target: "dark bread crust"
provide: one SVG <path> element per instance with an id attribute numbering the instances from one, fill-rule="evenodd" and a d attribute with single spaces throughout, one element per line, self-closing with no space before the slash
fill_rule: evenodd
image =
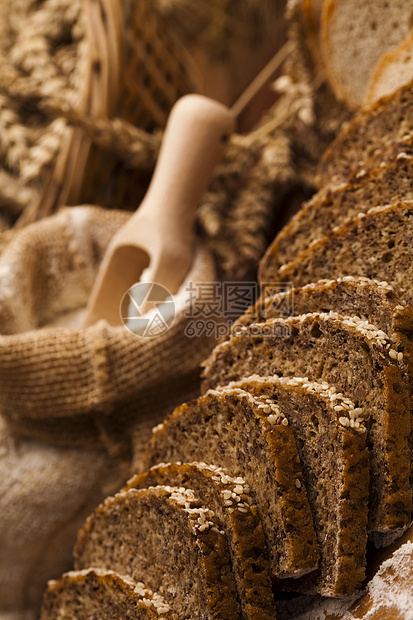
<path id="1" fill-rule="evenodd" d="M 265 282 L 266 264 L 270 265 L 272 271 L 291 261 L 317 241 L 328 235 L 333 229 L 347 220 L 367 212 L 370 208 L 393 203 L 396 199 L 400 201 L 413 199 L 413 158 L 405 153 L 400 152 L 388 161 L 384 160 L 375 168 L 369 171 L 361 170 L 351 176 L 346 183 L 339 186 L 328 186 L 320 191 L 307 201 L 278 234 L 267 250 L 261 262 L 261 280 Z"/>
<path id="2" fill-rule="evenodd" d="M 353 594 L 360 587 L 365 576 L 369 482 L 369 458 L 366 442 L 366 430 L 359 418 L 353 403 L 341 395 L 333 388 L 325 384 L 313 383 L 301 378 L 263 377 L 254 375 L 228 385 L 245 389 L 255 395 L 268 395 L 276 402 L 287 419 L 295 437 L 308 496 L 314 519 L 320 553 L 320 569 L 299 579 L 278 580 L 276 589 L 335 597 L 344 597 Z M 340 570 L 346 564 L 346 571 Z"/>
<path id="3" fill-rule="evenodd" d="M 270 406 L 265 403 L 268 413 L 258 406 L 254 398 L 243 390 L 211 391 L 198 399 L 178 407 L 154 433 L 145 454 L 144 464 L 146 469 L 160 462 L 176 462 L 184 459 L 211 462 L 245 478 L 258 511 L 266 538 L 270 560 L 270 571 L 274 577 L 300 576 L 315 569 L 319 556 L 312 516 L 303 482 L 299 459 L 293 434 L 289 426 L 283 424 L 283 416 L 272 422 Z"/>
<path id="4" fill-rule="evenodd" d="M 386 97 L 382 98 L 371 106 L 358 112 L 327 149 L 320 161 L 316 181 L 317 187 L 320 188 L 330 183 L 345 179 L 359 163 L 365 161 L 377 151 L 382 151 L 391 143 L 399 141 L 412 131 L 413 125 L 413 110 L 412 101 L 413 81 Z"/>
<path id="5" fill-rule="evenodd" d="M 256 373 L 265 376 L 277 374 L 287 376 L 304 375 L 315 381 L 324 381 L 336 387 L 363 409 L 369 426 L 368 437 L 371 462 L 371 481 L 369 526 L 372 531 L 382 531 L 403 530 L 409 523 L 412 506 L 412 496 L 409 483 L 410 463 L 408 440 L 410 433 L 409 391 L 406 369 L 401 361 L 393 360 L 390 356 L 393 344 L 384 333 L 374 338 L 375 326 L 360 326 L 357 318 L 348 319 L 335 315 L 314 313 L 286 319 L 275 319 L 251 326 L 245 333 L 217 346 L 204 366 L 203 390 L 218 386 L 250 375 L 252 370 Z"/>
<path id="6" fill-rule="evenodd" d="M 241 619 L 241 612 L 237 599 L 236 590 L 226 538 L 218 528 L 211 511 L 205 508 L 200 500 L 188 490 L 161 486 L 142 490 L 131 489 L 106 499 L 87 520 L 78 537 L 74 552 L 76 570 L 89 567 L 108 568 L 125 573 L 133 579 L 143 581 L 152 589 L 161 593 L 180 618 L 189 619 L 209 618 L 219 620 L 232 620 Z"/>
<path id="7" fill-rule="evenodd" d="M 95 618 L 117 620 L 155 620 L 161 618 L 165 620 L 178 620 L 178 616 L 170 610 L 161 597 L 146 589 L 143 585 L 110 571 L 95 569 L 90 569 L 83 571 L 66 573 L 57 580 L 49 582 L 48 587 L 44 595 L 40 620 L 55 620 L 63 617 L 67 620 L 78 620 L 86 618 Z"/>
<path id="8" fill-rule="evenodd" d="M 271 584 L 268 555 L 266 550 L 264 533 L 257 509 L 248 493 L 246 482 L 239 478 L 234 479 L 228 471 L 218 467 L 195 462 L 179 464 L 161 464 L 131 478 L 124 490 L 161 485 L 184 487 L 192 489 L 205 505 L 212 509 L 227 537 L 240 601 L 243 612 L 243 618 L 253 620 L 275 620 L 276 610 Z"/>

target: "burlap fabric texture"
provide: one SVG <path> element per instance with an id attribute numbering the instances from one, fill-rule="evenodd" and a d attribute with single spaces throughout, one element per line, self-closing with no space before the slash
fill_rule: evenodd
<path id="1" fill-rule="evenodd" d="M 190 304 L 184 304 L 177 308 L 174 322 L 168 331 L 155 338 L 137 336 L 123 326 L 111 327 L 103 320 L 88 328 L 51 326 L 58 319 L 85 306 L 100 262 L 111 237 L 129 217 L 128 213 L 88 206 L 81 206 L 61 210 L 58 214 L 26 227 L 17 233 L 0 258 L 0 412 L 13 431 L 59 444 L 106 448 L 111 455 L 126 463 L 130 460 L 130 430 L 132 426 L 143 444 L 150 435 L 151 428 L 162 420 L 168 410 L 199 391 L 199 365 L 217 341 L 213 334 L 202 333 L 195 339 L 185 334 L 185 328 L 192 321 Z M 193 265 L 181 290 L 181 297 L 189 283 L 197 283 L 197 290 L 202 293 L 198 283 L 214 281 L 215 277 L 212 262 L 207 252 L 201 248 L 195 254 Z M 196 303 L 196 292 L 191 294 L 191 304 Z"/>
<path id="2" fill-rule="evenodd" d="M 34 439 L 18 437 L 9 431 L 4 420 L 0 419 L 0 497 L 1 501 L 0 522 L 0 620 L 37 620 L 42 595 L 48 579 L 58 576 L 72 567 L 72 550 L 78 530 L 87 516 L 107 494 L 114 491 L 119 483 L 116 464 L 103 449 L 90 449 L 75 447 L 57 447 Z"/>

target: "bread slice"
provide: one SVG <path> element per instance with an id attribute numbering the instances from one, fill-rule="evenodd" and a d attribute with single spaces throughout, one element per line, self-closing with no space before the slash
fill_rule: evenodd
<path id="1" fill-rule="evenodd" d="M 367 160 L 377 152 L 382 152 L 388 146 L 403 139 L 413 131 L 413 80 L 406 85 L 399 89 L 394 93 L 381 99 L 370 107 L 358 112 L 326 150 L 319 163 L 316 179 L 317 188 L 333 183 L 338 183 L 346 179 L 359 164 Z"/>
<path id="2" fill-rule="evenodd" d="M 59 579 L 50 581 L 43 598 L 40 620 L 77 620 L 89 618 L 117 620 L 155 620 L 159 618 L 166 620 L 178 620 L 178 616 L 174 613 L 161 595 L 153 592 L 142 583 L 134 581 L 128 577 L 119 575 L 112 571 L 94 568 L 80 571 L 71 571 L 62 575 Z"/>
<path id="3" fill-rule="evenodd" d="M 413 33 L 409 33 L 411 34 L 394 50 L 388 52 L 383 55 L 378 62 L 373 72 L 364 100 L 363 105 L 370 106 L 376 101 L 383 97 L 391 94 L 401 87 L 411 81 L 413 73 Z"/>
<path id="4" fill-rule="evenodd" d="M 275 603 L 272 591 L 269 569 L 269 562 L 262 525 L 256 508 L 249 494 L 249 488 L 244 479 L 239 477 L 234 478 L 228 471 L 220 467 L 197 462 L 161 464 L 131 478 L 124 490 L 162 485 L 190 488 L 201 499 L 202 503 L 211 509 L 218 520 L 220 529 L 224 530 L 226 534 L 235 578 L 237 586 L 238 597 L 245 620 L 274 620 L 276 613 Z"/>
<path id="5" fill-rule="evenodd" d="M 243 390 L 228 389 L 218 391 L 212 390 L 196 400 L 178 407 L 154 433 L 146 451 L 144 465 L 148 468 L 160 462 L 173 462 L 187 460 L 210 462 L 227 469 L 247 482 L 262 523 L 270 559 L 270 569 L 272 576 L 282 578 L 299 576 L 316 569 L 319 556 L 311 511 L 303 482 L 302 473 L 294 437 L 288 421 L 270 399 L 254 397 Z"/>
<path id="6" fill-rule="evenodd" d="M 106 499 L 87 520 L 78 537 L 74 552 L 76 570 L 94 567 L 110 569 L 127 575 L 133 579 L 143 581 L 149 588 L 160 593 L 177 614 L 179 618 L 229 620 L 241 619 L 241 611 L 238 603 L 226 538 L 218 527 L 213 512 L 202 504 L 192 491 L 184 488 L 159 486 L 154 488 L 138 490 L 131 489 Z"/>
<path id="7" fill-rule="evenodd" d="M 361 3 L 357 0 L 325 0 L 321 20 L 321 49 L 329 81 L 338 99 L 343 100 L 351 108 L 356 109 L 362 104 L 373 71 L 382 54 L 395 48 L 408 36 L 411 28 L 412 7 L 410 3 L 403 0 L 372 0 Z"/>
<path id="8" fill-rule="evenodd" d="M 229 382 L 248 376 L 253 372 L 260 375 L 307 376 L 309 380 L 331 384 L 353 401 L 357 407 L 362 407 L 366 421 L 371 464 L 369 527 L 372 531 L 392 531 L 403 530 L 409 522 L 412 505 L 412 496 L 409 482 L 410 462 L 408 444 L 410 429 L 409 392 L 404 365 L 396 359 L 403 356 L 393 349 L 393 343 L 386 334 L 367 322 L 356 317 L 345 318 L 333 313 L 311 313 L 297 317 L 269 320 L 264 323 L 251 325 L 244 333 L 218 345 L 204 365 L 204 389 L 225 385 Z"/>
<path id="9" fill-rule="evenodd" d="M 359 171 L 354 175 L 347 182 L 335 187 L 328 186 L 316 194 L 307 202 L 301 208 L 278 234 L 267 250 L 261 262 L 261 271 L 265 273 L 266 263 L 270 263 L 273 270 L 294 259 L 314 243 L 329 234 L 331 230 L 347 220 L 367 211 L 373 207 L 392 203 L 396 200 L 403 201 L 413 199 L 413 157 L 404 152 L 389 152 L 390 159 L 385 159 L 374 169 Z"/>
<path id="10" fill-rule="evenodd" d="M 365 577 L 365 561 L 366 557 L 369 475 L 369 458 L 366 443 L 366 430 L 361 417 L 361 410 L 354 407 L 352 402 L 326 383 L 311 382 L 304 378 L 264 377 L 254 375 L 230 384 L 226 387 L 246 389 L 254 395 L 265 396 L 275 402 L 286 417 L 294 434 L 302 468 L 304 481 L 313 515 L 320 553 L 320 569 L 299 579 L 278 581 L 278 589 L 335 597 L 351 596 L 360 586 Z"/>
<path id="11" fill-rule="evenodd" d="M 404 361 L 411 369 L 408 374 L 413 378 L 413 344 L 411 336 L 413 332 L 413 308 L 401 299 L 400 294 L 386 282 L 374 280 L 361 276 L 346 276 L 335 280 L 320 280 L 301 287 L 292 288 L 274 295 L 265 296 L 265 289 L 263 296 L 238 319 L 234 323 L 231 330 L 232 334 L 242 333 L 244 327 L 271 319 L 316 312 L 328 312 L 332 311 L 345 316 L 356 316 L 367 321 L 386 333 L 394 342 L 397 346 L 397 350 L 402 352 Z"/>
<path id="12" fill-rule="evenodd" d="M 264 277 L 280 282 L 291 282 L 296 286 L 302 286 L 318 280 L 342 277 L 349 275 L 362 276 L 387 282 L 397 290 L 404 301 L 413 307 L 413 262 L 412 258 L 413 222 L 413 200 L 374 208 L 337 228 L 327 237 L 317 242 L 293 261 L 285 265 L 275 272 L 268 263 Z"/>

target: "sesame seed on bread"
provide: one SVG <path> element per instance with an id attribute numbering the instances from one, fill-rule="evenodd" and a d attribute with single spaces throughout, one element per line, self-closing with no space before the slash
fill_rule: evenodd
<path id="1" fill-rule="evenodd" d="M 233 476 L 240 476 L 246 481 L 262 522 L 270 559 L 271 576 L 283 578 L 300 576 L 316 568 L 319 555 L 310 507 L 304 486 L 299 458 L 293 433 L 285 417 L 271 399 L 254 397 L 243 389 L 211 390 L 197 399 L 177 408 L 154 433 L 148 445 L 144 461 L 146 470 L 160 462 L 172 462 L 190 460 L 209 462 L 229 470 Z"/>
<path id="2" fill-rule="evenodd" d="M 117 574 L 113 571 L 95 568 L 91 568 L 79 571 L 71 571 L 64 574 L 58 579 L 50 581 L 43 598 L 40 620 L 55 620 L 60 617 L 69 620 L 77 620 L 88 618 L 106 618 L 128 620 L 155 620 L 161 618 L 165 620 L 178 620 L 178 616 L 173 611 L 161 595 L 152 591 L 141 582 L 137 582 L 126 576 Z"/>
<path id="3" fill-rule="evenodd" d="M 366 213 L 370 208 L 393 203 L 396 196 L 398 201 L 412 200 L 413 196 L 413 156 L 403 151 L 403 145 L 400 145 L 400 150 L 390 149 L 383 156 L 382 161 L 372 168 L 357 171 L 346 182 L 336 186 L 329 185 L 308 200 L 277 235 L 267 250 L 261 262 L 261 272 L 265 273 L 266 263 L 270 264 L 273 271 L 293 260 L 314 243 L 328 235 L 336 227 L 361 213 Z"/>
<path id="4" fill-rule="evenodd" d="M 249 493 L 249 488 L 245 480 L 239 476 L 234 476 L 227 470 L 218 466 L 201 462 L 190 463 L 161 463 L 131 478 L 124 490 L 162 485 L 190 488 L 215 514 L 220 528 L 224 530 L 227 538 L 239 599 L 243 613 L 243 618 L 258 620 L 274 620 L 276 613 L 275 602 L 272 592 L 268 558 L 262 526 L 257 509 Z"/>
<path id="5" fill-rule="evenodd" d="M 122 491 L 104 501 L 87 520 L 80 532 L 74 551 L 75 569 L 79 570 L 90 567 L 106 568 L 126 574 L 134 580 L 144 582 L 149 588 L 160 593 L 179 617 L 196 619 L 209 618 L 219 620 L 242 620 L 241 611 L 238 603 L 226 537 L 220 529 L 214 513 L 197 498 L 192 490 L 181 487 L 158 486 L 146 489 Z"/>
<path id="6" fill-rule="evenodd" d="M 412 103 L 413 91 L 413 81 L 411 81 L 390 95 L 382 98 L 371 106 L 360 110 L 332 142 L 323 155 L 319 163 L 316 180 L 317 187 L 320 188 L 332 183 L 338 183 L 346 179 L 360 163 L 365 161 L 378 152 L 382 152 L 391 144 L 402 140 L 413 132 L 413 107 Z"/>
<path id="7" fill-rule="evenodd" d="M 286 417 L 294 435 L 300 459 L 304 481 L 313 515 L 320 553 L 320 566 L 318 570 L 301 578 L 278 580 L 275 586 L 279 590 L 320 594 L 330 597 L 347 597 L 359 589 L 365 576 L 369 480 L 369 461 L 362 410 L 335 388 L 326 383 L 312 382 L 305 378 L 254 375 L 229 384 L 228 388 L 239 388 L 247 390 L 254 395 L 266 396 L 276 403 Z"/>
<path id="8" fill-rule="evenodd" d="M 291 262 L 273 272 L 269 262 L 263 275 L 264 281 L 291 282 L 296 286 L 302 286 L 321 279 L 332 279 L 345 276 L 362 276 L 381 281 L 385 281 L 399 291 L 400 297 L 413 306 L 413 263 L 411 255 L 413 236 L 413 199 L 403 202 L 372 208 L 366 213 L 349 220 L 332 231 L 330 235 L 317 242 Z"/>

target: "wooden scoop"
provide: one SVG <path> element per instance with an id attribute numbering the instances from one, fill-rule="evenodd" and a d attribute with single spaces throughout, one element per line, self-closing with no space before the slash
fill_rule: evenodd
<path id="1" fill-rule="evenodd" d="M 235 124 L 234 116 L 227 107 L 213 100 L 200 95 L 185 95 L 174 105 L 167 124 L 156 167 L 148 190 L 138 210 L 116 234 L 109 245 L 102 262 L 88 303 L 85 322 L 85 328 L 103 318 L 113 325 L 121 325 L 120 306 L 121 300 L 130 287 L 139 281 L 145 269 L 145 281 L 155 282 L 167 288 L 172 294 L 176 294 L 188 271 L 193 257 L 194 239 L 193 223 L 195 211 L 210 180 L 215 166 L 220 160 Z"/>

